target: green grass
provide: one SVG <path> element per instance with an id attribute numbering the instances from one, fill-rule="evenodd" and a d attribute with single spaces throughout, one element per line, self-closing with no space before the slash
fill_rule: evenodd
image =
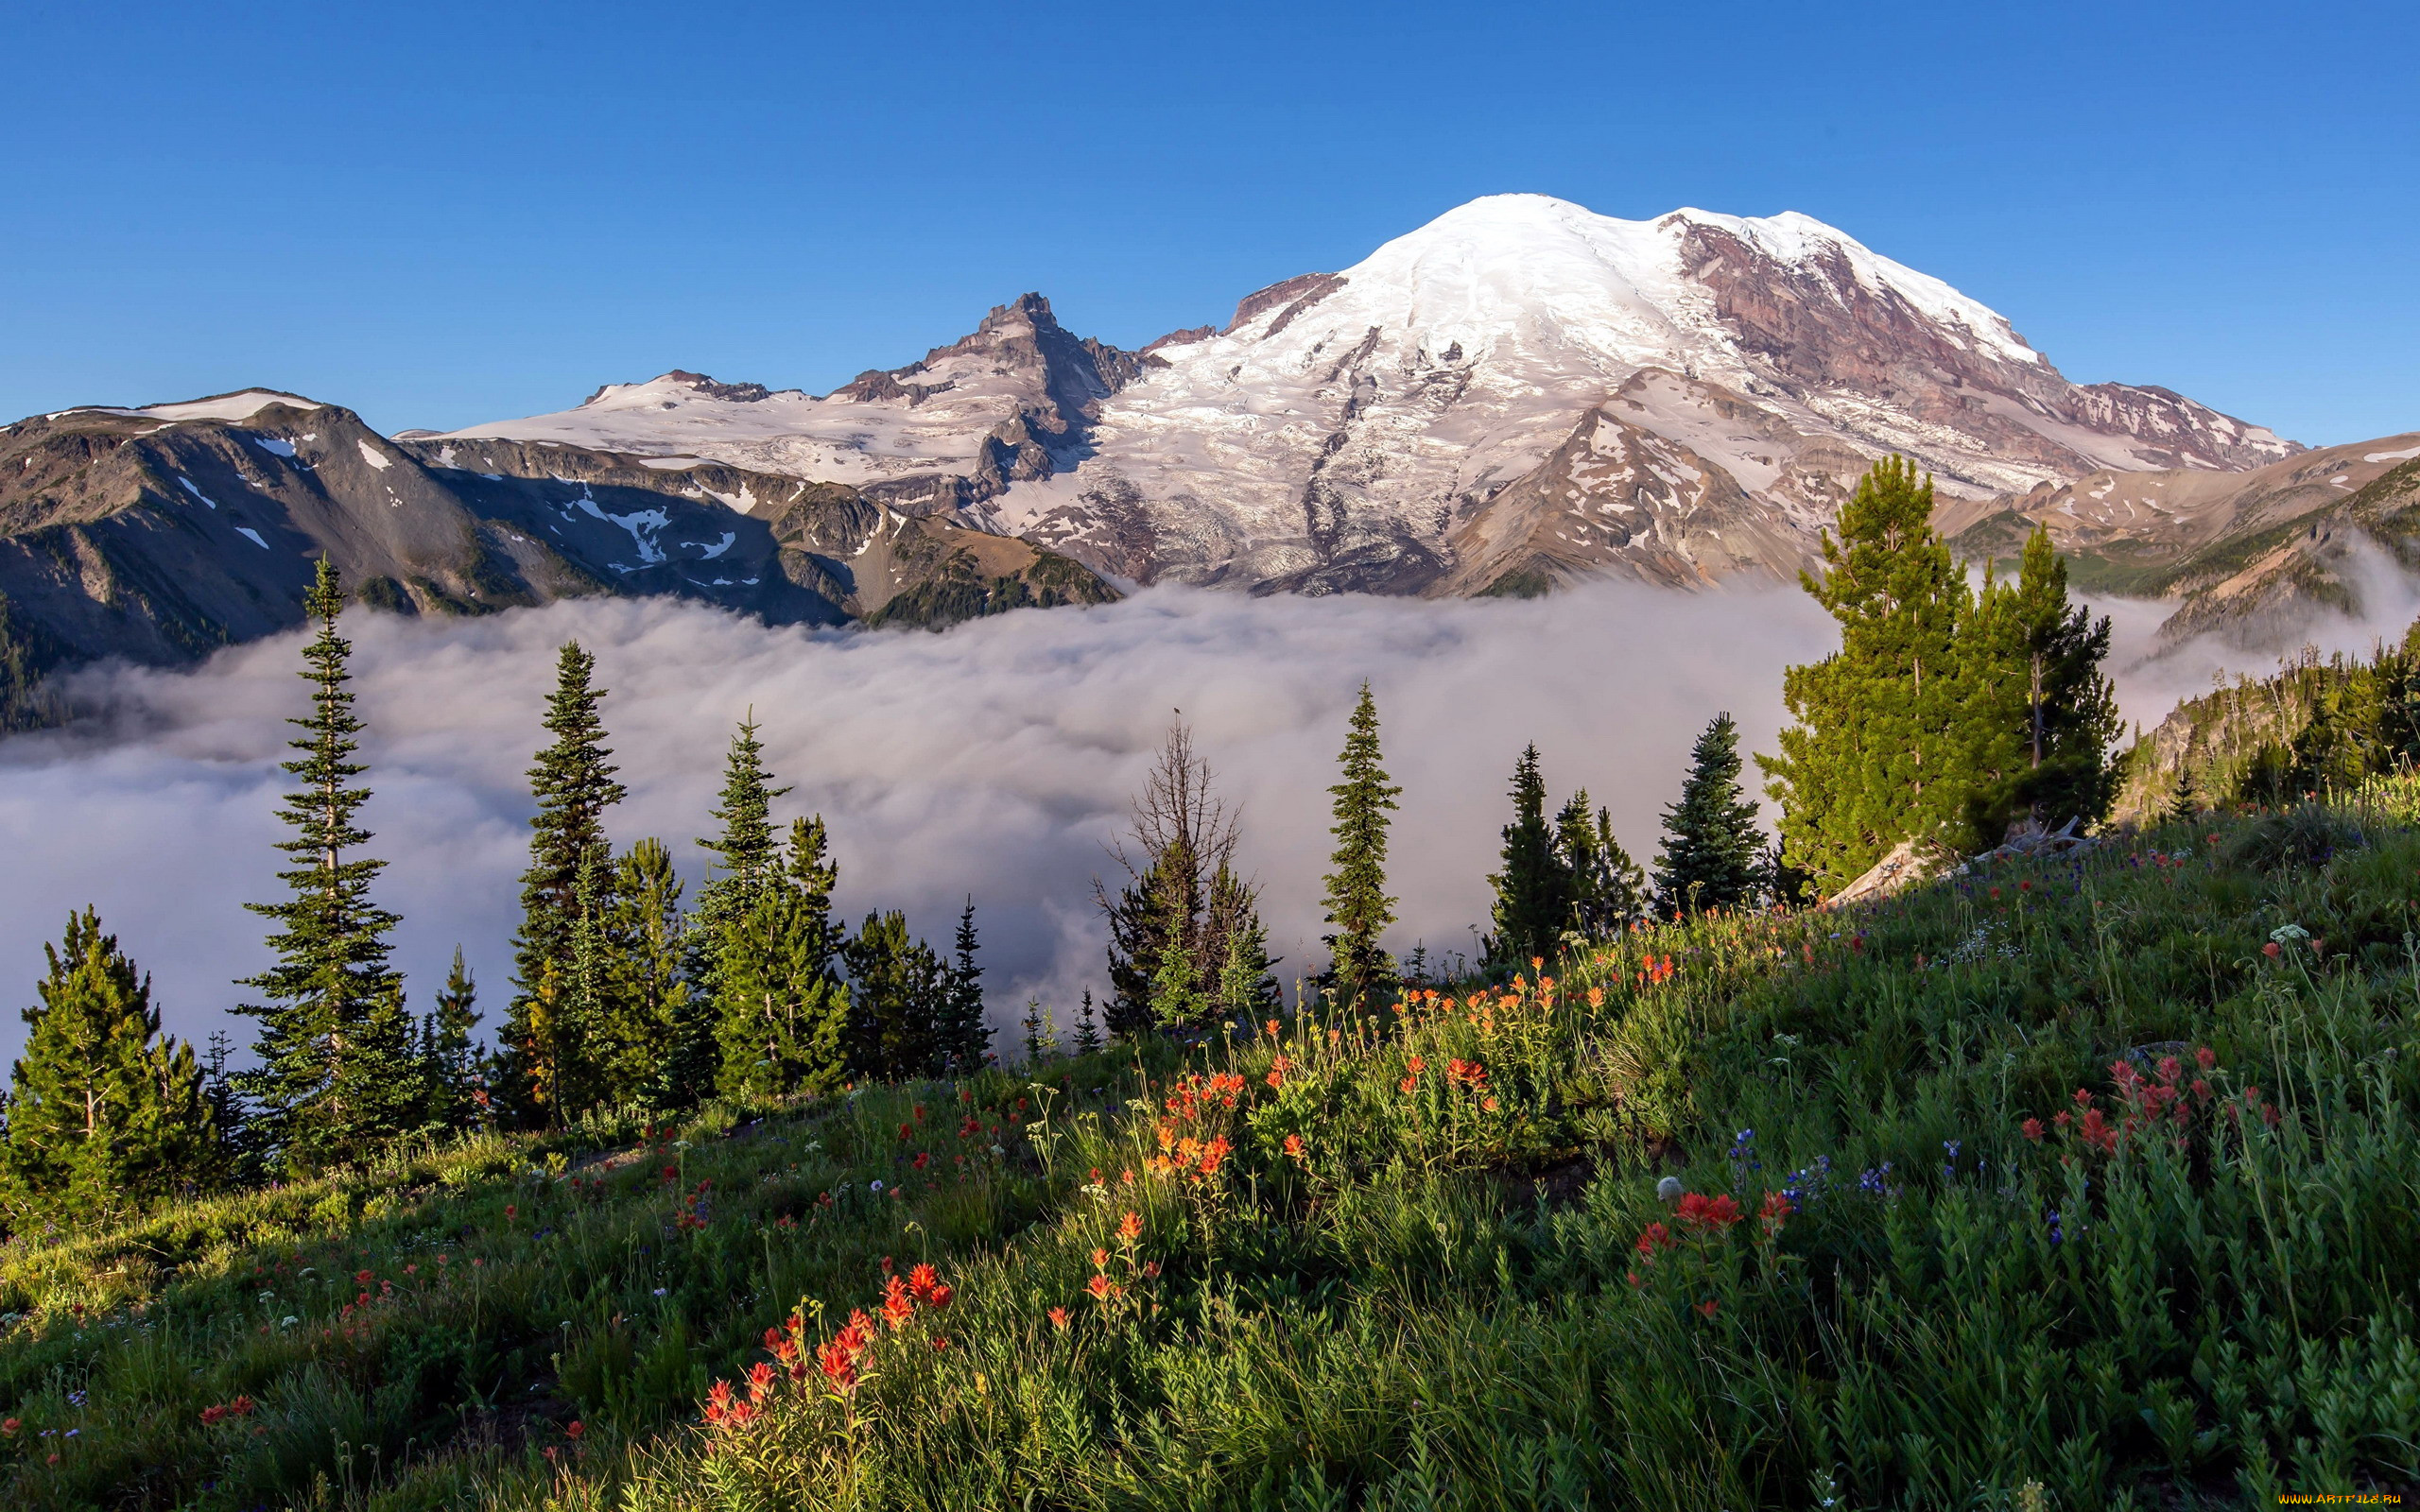
<path id="1" fill-rule="evenodd" d="M 2399 784 L 2369 803 L 2148 832 L 2075 861 L 1957 879 L 1858 914 L 1726 919 L 1641 932 L 1541 983 L 1461 988 L 1364 1015 L 1307 1016 L 1204 1045 L 1046 1068 L 1058 1093 L 987 1077 L 976 1136 L 961 1142 L 950 1088 L 882 1091 L 689 1135 L 671 1183 L 655 1154 L 596 1177 L 527 1177 L 528 1149 L 494 1143 L 362 1177 L 170 1213 L 140 1230 L 9 1251 L 0 1277 L 25 1318 L 0 1341 L 0 1391 L 26 1425 L 3 1446 L 8 1505 L 246 1505 L 322 1496 L 327 1504 L 682 1508 L 2214 1507 L 2420 1483 L 2419 1206 L 2419 788 Z M 885 1260 L 935 1265 L 948 1306 L 899 1295 L 884 1322 Z M 418 1259 L 396 1301 L 300 1278 L 370 1268 L 381 1283 Z M 713 1179 L 704 1226 L 673 1228 L 675 1193 Z M 204 1428 L 200 1409 L 243 1391 L 259 1410 Z M 941 1187 L 915 1186 L 916 1152 L 950 1161 Z M 872 1314 L 856 1355 L 835 1344 L 856 1309 Z M 911 1194 L 866 1198 L 877 1173 Z"/>

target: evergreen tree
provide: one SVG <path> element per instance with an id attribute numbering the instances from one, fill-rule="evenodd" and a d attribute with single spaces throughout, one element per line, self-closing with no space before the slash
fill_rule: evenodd
<path id="1" fill-rule="evenodd" d="M 834 1091 L 850 1066 L 851 994 L 833 969 L 843 949 L 831 918 L 830 893 L 837 881 L 837 866 L 828 858 L 824 822 L 817 817 L 793 820 L 786 855 L 773 853 L 744 912 L 724 926 L 716 993 L 720 1090 L 727 1094 L 789 1094 Z"/>
<path id="2" fill-rule="evenodd" d="M 2192 771 L 2187 767 L 2180 771 L 2175 789 L 2165 816 L 2169 822 L 2187 822 L 2198 816 L 2203 807 L 2198 794 Z"/>
<path id="3" fill-rule="evenodd" d="M 1261 1022 L 1283 1007 L 1282 993 L 1271 971 L 1275 961 L 1268 954 L 1265 932 L 1255 910 L 1248 910 L 1240 926 L 1228 932 L 1228 947 L 1219 979 L 1216 1005 L 1219 1018 L 1249 1025 Z"/>
<path id="4" fill-rule="evenodd" d="M 1338 840 L 1326 884 L 1326 919 L 1338 932 L 1322 937 L 1332 953 L 1329 968 L 1320 982 L 1344 1005 L 1357 1007 L 1388 991 L 1394 984 L 1394 966 L 1378 940 L 1393 919 L 1394 899 L 1385 894 L 1389 816 L 1402 789 L 1390 784 L 1383 767 L 1376 712 L 1369 684 L 1365 680 L 1349 725 L 1349 734 L 1339 759 L 1343 781 L 1329 789 L 1334 800 L 1331 833 Z"/>
<path id="5" fill-rule="evenodd" d="M 843 951 L 850 977 L 849 1065 L 852 1072 L 870 1080 L 911 1080 L 938 1074 L 945 1054 L 937 1029 L 948 1006 L 948 984 L 943 961 L 925 941 L 910 937 L 903 912 L 871 913 Z"/>
<path id="6" fill-rule="evenodd" d="M 978 943 L 972 897 L 967 898 L 955 933 L 953 959 L 948 968 L 945 992 L 946 1007 L 938 1029 L 940 1058 L 944 1072 L 965 1075 L 982 1068 L 990 1053 L 991 1031 L 987 1022 L 981 981 L 983 970 L 977 960 Z"/>
<path id="7" fill-rule="evenodd" d="M 1590 942 L 1611 939 L 1647 911 L 1649 900 L 1645 875 L 1618 841 L 1611 824 L 1609 811 L 1600 806 L 1592 813 L 1586 789 L 1580 789 L 1559 813 L 1554 825 L 1554 850 L 1560 864 L 1570 879 L 1571 929 Z"/>
<path id="8" fill-rule="evenodd" d="M 1095 896 L 1110 928 L 1109 971 L 1112 992 L 1104 1014 L 1111 1032 L 1128 1038 L 1171 1022 L 1194 1022 L 1210 1011 L 1229 953 L 1230 936 L 1253 922 L 1257 893 L 1236 873 L 1233 864 L 1239 839 L 1239 824 L 1215 795 L 1211 766 L 1193 748 L 1190 729 L 1178 717 L 1132 808 L 1132 835 L 1112 850 L 1128 876 L 1115 896 L 1098 880 Z"/>
<path id="9" fill-rule="evenodd" d="M 423 1124 L 435 1130 L 457 1131 L 471 1128 L 483 1121 L 486 1080 L 474 1037 L 480 1016 L 476 1006 L 476 985 L 458 944 L 447 978 L 423 1025 L 421 1057 L 427 1104 Z"/>
<path id="10" fill-rule="evenodd" d="M 1103 1040 L 1098 1022 L 1094 998 L 1088 987 L 1082 992 L 1080 1017 L 1074 1032 L 1073 1050 L 1079 1056 L 1094 1055 L 1102 1048 Z"/>
<path id="11" fill-rule="evenodd" d="M 659 839 L 640 839 L 615 861 L 615 881 L 607 902 L 606 951 L 610 979 L 601 1069 L 607 1100 L 614 1106 L 646 1105 L 658 1101 L 689 992 L 683 975 L 682 882 L 674 868 L 670 850 Z"/>
<path id="12" fill-rule="evenodd" d="M 312 715 L 288 721 L 305 731 L 289 745 L 303 754 L 282 766 L 300 782 L 280 815 L 295 835 L 278 846 L 298 864 L 279 874 L 292 894 L 285 902 L 245 905 L 280 926 L 268 939 L 279 964 L 237 985 L 257 988 L 268 1001 L 234 1010 L 260 1021 L 256 1068 L 236 1077 L 238 1089 L 252 1101 L 262 1139 L 288 1169 L 302 1172 L 367 1155 L 411 1125 L 407 1103 L 399 1109 L 397 1088 L 407 1095 L 416 1084 L 410 1026 L 401 1005 L 401 979 L 389 969 L 387 935 L 399 919 L 370 902 L 370 887 L 385 863 L 352 853 L 372 837 L 355 820 L 371 792 L 355 782 L 367 767 L 354 760 L 361 729 L 348 686 L 350 644 L 336 633 L 343 598 L 336 569 L 323 558 L 305 607 L 321 630 L 304 651 L 304 678 L 314 685 Z"/>
<path id="13" fill-rule="evenodd" d="M 723 1050 L 735 1032 L 727 1022 L 732 1016 L 774 1011 L 784 1004 L 769 1001 L 745 955 L 773 933 L 805 929 L 804 921 L 777 909 L 758 917 L 758 896 L 778 868 L 779 853 L 770 820 L 770 800 L 789 790 L 772 788 L 752 714 L 740 722 L 728 752 L 725 781 L 714 816 L 723 822 L 719 836 L 697 842 L 719 858 L 717 872 L 701 889 L 689 923 L 686 956 L 691 998 L 676 1018 L 662 1095 L 667 1107 L 690 1107 L 724 1083 Z M 789 940 L 793 960 L 811 958 L 824 943 L 807 931 Z M 743 1085 L 757 1056 L 751 1053 L 734 1075 Z M 749 980 L 724 980 L 735 971 L 748 973 Z M 804 1011 L 808 1005 L 803 1000 L 786 1005 Z"/>
<path id="14" fill-rule="evenodd" d="M 2121 775 L 2110 753 L 2122 730 L 2111 684 L 2100 669 L 2110 643 L 2111 624 L 2068 602 L 2066 571 L 2046 529 L 2036 527 L 2025 543 L 2017 580 L 2004 583 L 1989 573 L 1961 640 L 1965 665 L 1969 844 L 1978 850 L 1999 844 L 2012 821 L 2025 817 L 2052 828 L 2073 817 L 2090 825 L 2107 816 Z"/>
<path id="15" fill-rule="evenodd" d="M 1551 961 L 1561 951 L 1561 936 L 1571 913 L 1571 877 L 1556 854 L 1553 836 L 1545 815 L 1545 792 L 1536 747 L 1530 744 L 1516 761 L 1511 792 L 1514 812 L 1513 822 L 1503 829 L 1502 870 L 1488 877 L 1496 894 L 1492 916 L 1494 928 L 1485 944 L 1488 965 L 1499 971 L 1527 971 L 1534 959 Z"/>
<path id="16" fill-rule="evenodd" d="M 577 1069 L 591 1057 L 577 1038 L 589 1027 L 564 1001 L 542 1001 L 550 967 L 558 977 L 552 991 L 562 992 L 583 908 L 594 914 L 605 909 L 614 876 L 582 879 L 596 854 L 609 845 L 603 823 L 605 812 L 626 795 L 614 777 L 598 707 L 607 691 L 593 685 L 595 660 L 574 640 L 560 648 L 557 687 L 548 699 L 544 727 L 555 738 L 538 752 L 527 776 L 538 809 L 531 821 L 530 863 L 523 877 L 523 923 L 514 942 L 516 989 L 501 1037 L 504 1052 L 502 1081 L 512 1117 L 524 1125 L 562 1120 L 562 1105 L 540 1098 L 541 1088 L 553 1083 L 557 1093 L 585 1094 Z M 543 1069 L 527 1062 L 528 1045 L 540 1037 L 532 1028 L 533 1014 L 547 1021 L 544 1039 L 557 1060 Z M 596 894 L 583 904 L 583 887 Z"/>
<path id="17" fill-rule="evenodd" d="M 0 1143 L 0 1197 L 15 1211 L 81 1219 L 134 1209 L 201 1183 L 216 1173 L 218 1131 L 191 1045 L 158 1038 L 160 1022 L 149 987 L 89 908 L 70 916 L 61 946 L 44 946 L 49 971 L 38 987 L 40 1005 L 22 1012 L 28 1029 L 24 1057 L 14 1063 L 4 1143 Z"/>
<path id="18" fill-rule="evenodd" d="M 1735 723 L 1727 713 L 1719 713 L 1692 747 L 1690 769 L 1678 802 L 1666 810 L 1664 848 L 1654 872 L 1658 906 L 1668 919 L 1747 907 L 1754 902 L 1762 882 L 1764 839 L 1756 826 L 1756 806 L 1743 794 L 1738 780 L 1742 769 Z"/>
<path id="19" fill-rule="evenodd" d="M 1870 469 L 1841 513 L 1839 535 L 1823 537 L 1824 576 L 1802 574 L 1802 584 L 1841 624 L 1842 649 L 1821 662 L 1787 669 L 1784 699 L 1796 724 L 1780 734 L 1781 755 L 1756 759 L 1782 811 L 1782 839 L 1794 863 L 1816 874 L 1829 892 L 1856 879 L 1900 840 L 1964 823 L 1970 793 L 1967 690 L 1957 640 L 1972 601 L 1962 574 L 1931 524 L 1933 488 L 1905 459 L 1890 456 Z"/>

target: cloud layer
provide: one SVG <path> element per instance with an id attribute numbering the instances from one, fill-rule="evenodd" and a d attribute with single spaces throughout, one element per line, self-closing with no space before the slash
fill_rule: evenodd
<path id="1" fill-rule="evenodd" d="M 491 1026 L 503 1010 L 528 810 L 525 782 L 558 644 L 576 637 L 596 653 L 614 746 L 631 796 L 611 821 L 619 843 L 652 833 L 671 841 L 694 889 L 706 858 L 699 849 L 734 721 L 753 709 L 775 773 L 792 788 L 776 816 L 820 811 L 832 825 L 846 916 L 895 905 L 938 941 L 969 894 L 977 903 L 995 1023 L 1011 1023 L 1030 993 L 1068 1022 L 1077 991 L 1104 974 L 1089 886 L 1174 709 L 1182 708 L 1244 818 L 1244 857 L 1258 878 L 1281 975 L 1317 970 L 1328 786 L 1354 693 L 1366 677 L 1378 697 L 1390 769 L 1404 790 L 1392 869 L 1402 919 L 1391 943 L 1466 951 L 1483 919 L 1513 756 L 1534 739 L 1555 799 L 1582 784 L 1610 808 L 1626 845 L 1645 865 L 1694 736 L 1719 709 L 1737 716 L 1748 749 L 1772 749 L 1782 666 L 1829 649 L 1831 625 L 1802 593 L 1740 591 L 1693 596 L 1609 584 L 1529 602 L 1267 598 L 1160 588 L 1099 610 L 1020 612 L 935 634 L 783 631 L 676 600 L 596 600 L 452 623 L 358 614 L 349 623 L 375 796 L 365 816 L 389 863 L 378 896 L 406 916 L 396 944 L 421 1006 L 458 941 L 478 971 Z M 91 902 L 157 983 L 169 1029 L 189 1038 L 251 1028 L 222 1014 L 244 995 L 230 981 L 266 966 L 262 921 L 241 904 L 273 898 L 285 719 L 303 711 L 296 635 L 230 650 L 190 674 L 107 668 L 76 679 L 70 696 L 92 714 L 70 730 L 0 741 L 0 1004 L 24 1005 L 68 910 Z M 2129 715 L 2151 723 L 2166 712 L 2177 678 L 2165 668 L 2120 679 Z M 12 1051 L 23 1032 L 8 1014 L 0 1045 Z"/>

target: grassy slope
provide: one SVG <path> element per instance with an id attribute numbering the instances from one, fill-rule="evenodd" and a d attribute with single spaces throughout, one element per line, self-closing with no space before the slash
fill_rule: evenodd
<path id="1" fill-rule="evenodd" d="M 310 1193 L 266 1194 L 162 1220 L 145 1232 L 9 1254 L 9 1285 L 42 1308 L 0 1341 L 0 1390 L 26 1424 L 3 1449 L 9 1503 L 253 1504 L 274 1461 L 287 1495 L 334 1456 L 336 1405 L 418 1380 L 420 1445 L 393 1419 L 373 1505 L 464 1499 L 577 1507 L 1100 1507 L 2020 1506 L 2185 1506 L 2420 1480 L 2420 1366 L 2408 1299 L 2420 1277 L 2413 924 L 2420 792 L 2400 788 L 2366 813 L 2315 811 L 2153 833 L 2077 863 L 1949 883 L 1860 915 L 1718 920 L 1634 935 L 1552 987 L 1478 992 L 1199 1049 L 1190 1091 L 1160 1065 L 1148 1101 L 1086 1061 L 1036 1138 L 1002 1078 L 972 1140 L 934 1091 L 921 1127 L 902 1091 L 769 1120 L 742 1137 L 695 1140 L 669 1185 L 655 1156 L 597 1183 L 478 1176 L 503 1154 L 453 1156 L 454 1187 L 394 1175 L 384 1218 L 308 1217 Z M 904 1298 L 856 1361 L 856 1389 L 835 1392 L 815 1363 L 852 1309 L 879 1306 L 883 1256 L 933 1261 L 956 1295 L 945 1312 Z M 2059 1111 L 2126 1125 L 2118 1057 L 2142 1046 L 2145 1076 L 2176 1055 L 2175 1103 L 2102 1148 Z M 112 1265 L 202 1229 L 237 1241 L 166 1282 Z M 870 1200 L 916 1151 L 971 1155 L 972 1180 Z M 361 1263 L 407 1296 L 342 1314 L 354 1293 L 296 1280 Z M 326 1237 L 243 1237 L 235 1210 L 284 1204 Z M 1666 1173 L 1744 1215 L 1692 1225 L 1654 1192 Z M 737 1385 L 717 1425 L 683 1426 L 708 1375 Z M 712 1169 L 705 1227 L 674 1228 L 674 1196 Z M 202 1428 L 199 1409 L 245 1389 L 263 1403 L 253 1417 Z M 787 1336 L 759 1337 L 808 1297 Z M 78 1423 L 75 1446 L 29 1435 Z"/>

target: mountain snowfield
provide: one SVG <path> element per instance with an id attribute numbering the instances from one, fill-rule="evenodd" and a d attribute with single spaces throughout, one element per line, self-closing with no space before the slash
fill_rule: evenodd
<path id="1" fill-rule="evenodd" d="M 1599 576 L 1695 587 L 1737 575 L 1786 579 L 1806 563 L 1858 472 L 1889 452 L 1913 456 L 1952 498 L 2020 493 L 2109 470 L 2249 470 L 2298 453 L 2298 445 L 2161 388 L 2069 383 L 1996 312 L 1807 216 L 1742 217 L 1691 210 L 1629 222 L 1540 195 L 1504 195 L 1463 204 L 1339 273 L 1304 275 L 1245 298 L 1225 329 L 1175 332 L 1133 354 L 1068 335 L 1037 295 L 993 311 L 976 334 L 903 369 L 871 373 L 823 398 L 674 372 L 644 384 L 608 386 L 577 409 L 450 433 L 584 446 L 670 459 L 695 457 L 862 489 L 871 495 L 1033 541 L 1124 578 L 1244 586 L 1257 592 L 1525 593 Z"/>

